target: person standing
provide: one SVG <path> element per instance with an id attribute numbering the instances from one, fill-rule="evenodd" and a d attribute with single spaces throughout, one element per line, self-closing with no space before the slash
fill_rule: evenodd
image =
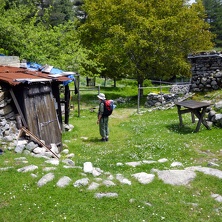
<path id="1" fill-rule="evenodd" d="M 104 116 L 104 103 L 106 99 L 105 94 L 101 93 L 98 95 L 97 96 L 99 99 L 100 100 L 98 112 L 98 117 L 97 124 L 99 124 L 99 131 L 102 138 L 101 137 L 101 141 L 106 142 L 104 141 L 108 141 L 109 137 L 109 131 L 108 124 L 109 118 L 108 116 Z"/>

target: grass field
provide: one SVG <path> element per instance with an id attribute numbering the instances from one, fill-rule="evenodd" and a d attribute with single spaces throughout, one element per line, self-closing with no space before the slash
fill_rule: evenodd
<path id="1" fill-rule="evenodd" d="M 82 168 L 75 168 L 67 169 L 63 167 L 62 161 L 66 157 L 62 155 L 60 163 L 53 172 L 56 178 L 41 188 L 37 186 L 37 181 L 46 173 L 43 169 L 50 166 L 42 159 L 26 156 L 28 163 L 16 162 L 15 158 L 25 155 L 16 154 L 11 151 L 6 150 L 4 154 L 0 156 L 0 168 L 7 167 L 12 167 L 5 171 L 0 171 L 0 221 L 9 222 L 19 221 L 41 222 L 74 221 L 86 222 L 91 221 L 112 222 L 116 221 L 133 222 L 157 222 L 161 221 L 174 222 L 182 221 L 187 222 L 207 221 L 212 222 L 221 221 L 222 215 L 222 203 L 217 202 L 210 196 L 213 193 L 222 195 L 222 186 L 221 179 L 198 172 L 196 179 L 187 186 L 174 186 L 165 184 L 156 177 L 152 183 L 144 185 L 132 178 L 132 174 L 139 172 L 151 173 L 153 169 L 169 169 L 172 162 L 177 161 L 183 163 L 183 167 L 194 166 L 207 166 L 211 162 L 218 164 L 217 169 L 222 170 L 222 163 L 221 128 L 213 127 L 210 131 L 201 125 L 199 133 L 193 133 L 195 126 L 191 121 L 189 113 L 184 115 L 184 127 L 180 129 L 176 107 L 163 111 L 158 110 L 151 112 L 142 107 L 143 113 L 137 115 L 136 92 L 132 90 L 125 91 L 120 89 L 101 88 L 109 98 L 114 98 L 130 96 L 130 100 L 125 105 L 118 105 L 109 121 L 110 129 L 110 142 L 100 142 L 97 120 L 97 109 L 98 103 L 96 91 L 82 92 L 81 97 L 80 116 L 79 118 L 74 97 L 75 109 L 71 111 L 70 122 L 74 127 L 73 131 L 63 133 L 64 147 L 68 147 L 70 152 L 75 154 L 73 160 L 76 166 L 83 167 L 84 162 L 91 162 L 93 166 L 102 169 L 105 173 L 98 177 L 105 180 L 108 175 L 122 174 L 131 181 L 132 185 L 124 185 L 113 179 L 116 185 L 111 187 L 101 186 L 95 190 L 88 190 L 87 187 L 76 188 L 72 184 L 77 180 L 87 176 L 91 182 L 99 182 L 93 175 L 83 175 Z M 145 164 L 135 167 L 125 166 L 126 162 L 149 160 L 156 161 L 163 158 L 167 158 L 168 162 L 162 163 Z M 30 164 L 39 166 L 33 173 L 37 176 L 32 178 L 31 173 L 18 173 L 17 169 Z M 72 178 L 72 183 L 64 188 L 57 187 L 56 183 L 63 175 Z M 114 192 L 118 194 L 118 198 L 106 198 L 98 199 L 94 197 L 95 193 L 103 193 L 106 192 Z M 208 98 L 221 99 L 221 91 L 208 94 Z M 206 95 L 195 95 L 195 99 L 202 100 Z M 122 167 L 117 163 L 123 163 Z"/>

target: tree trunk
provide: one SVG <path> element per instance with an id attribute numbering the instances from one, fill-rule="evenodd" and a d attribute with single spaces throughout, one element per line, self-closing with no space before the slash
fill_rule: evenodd
<path id="1" fill-rule="evenodd" d="M 114 78 L 114 87 L 116 87 L 116 78 Z"/>

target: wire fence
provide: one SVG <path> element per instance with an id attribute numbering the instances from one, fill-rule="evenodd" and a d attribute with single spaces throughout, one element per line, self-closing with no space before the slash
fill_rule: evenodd
<path id="1" fill-rule="evenodd" d="M 170 93 L 185 94 L 189 92 L 191 83 L 189 82 L 179 82 L 175 83 L 162 81 L 152 81 L 160 84 L 159 86 L 141 87 L 140 85 L 138 86 L 137 107 L 137 113 L 139 114 L 140 107 L 141 89 L 154 89 L 156 88 L 160 89 L 160 95 L 162 95 L 163 94 L 162 89 L 164 88 L 168 88 L 170 89 Z M 166 83 L 168 85 L 165 85 Z M 163 83 L 164 85 L 162 85 Z"/>

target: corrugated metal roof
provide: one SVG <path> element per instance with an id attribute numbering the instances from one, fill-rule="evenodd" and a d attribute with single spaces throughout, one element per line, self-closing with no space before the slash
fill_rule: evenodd
<path id="1" fill-rule="evenodd" d="M 33 82 L 33 81 L 37 82 L 39 81 L 40 82 L 45 80 L 46 81 L 57 81 L 62 83 L 63 82 L 70 80 L 71 79 L 65 76 L 58 76 L 56 75 L 54 76 L 48 73 L 44 73 L 40 71 L 31 71 L 27 69 L 14 67 L 6 66 L 0 66 L 0 81 L 2 81 L 6 82 L 11 85 L 15 86 L 16 85 L 21 84 L 25 82 Z"/>

